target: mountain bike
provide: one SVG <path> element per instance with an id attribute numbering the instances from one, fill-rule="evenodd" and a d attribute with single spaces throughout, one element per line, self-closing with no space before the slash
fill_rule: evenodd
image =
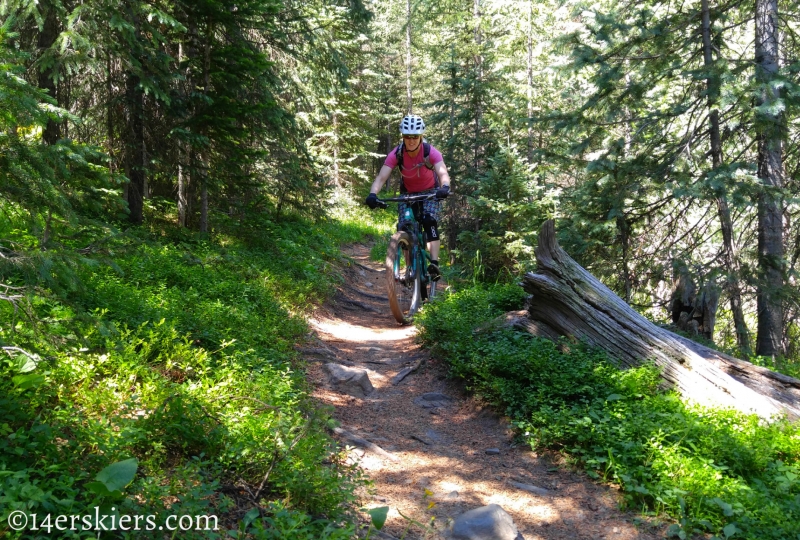
<path id="1" fill-rule="evenodd" d="M 403 227 L 390 238 L 385 262 L 388 298 L 393 317 L 401 324 L 410 324 L 414 315 L 420 308 L 424 302 L 434 297 L 436 292 L 436 283 L 427 271 L 431 258 L 426 248 L 427 244 L 424 231 L 420 223 L 421 218 L 419 206 L 412 203 L 435 198 L 435 193 L 420 195 L 403 195 L 393 198 L 377 199 L 381 206 L 386 209 L 388 201 L 407 204 L 402 221 Z"/>

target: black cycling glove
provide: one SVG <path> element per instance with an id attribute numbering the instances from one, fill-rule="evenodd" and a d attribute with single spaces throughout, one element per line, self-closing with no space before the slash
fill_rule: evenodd
<path id="1" fill-rule="evenodd" d="M 375 193 L 370 193 L 366 199 L 365 201 L 366 205 L 373 209 L 377 208 L 379 206 L 379 202 Z"/>
<path id="2" fill-rule="evenodd" d="M 449 184 L 444 186 L 440 187 L 436 192 L 436 199 L 440 199 L 439 200 L 447 198 L 449 194 L 450 190 Z"/>

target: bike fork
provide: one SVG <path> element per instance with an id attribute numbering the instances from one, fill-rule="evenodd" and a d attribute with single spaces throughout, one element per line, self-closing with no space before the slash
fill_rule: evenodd
<path id="1" fill-rule="evenodd" d="M 410 264 L 407 268 L 407 276 L 400 276 L 399 272 L 400 268 L 400 259 L 402 250 L 398 250 L 398 253 L 395 259 L 393 271 L 395 281 L 401 281 L 405 279 L 413 280 L 416 278 L 417 266 L 417 245 L 412 245 L 409 256 Z"/>

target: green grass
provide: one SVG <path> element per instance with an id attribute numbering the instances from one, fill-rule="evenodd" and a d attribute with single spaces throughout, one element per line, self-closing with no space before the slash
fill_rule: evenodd
<path id="1" fill-rule="evenodd" d="M 621 485 L 628 507 L 652 514 L 666 513 L 676 521 L 668 533 L 681 539 L 704 534 L 717 538 L 800 539 L 800 427 L 782 421 L 766 424 L 755 417 L 728 410 L 716 410 L 686 405 L 675 393 L 658 391 L 658 370 L 649 366 L 619 372 L 603 353 L 573 344 L 565 347 L 512 330 L 485 324 L 506 310 L 519 309 L 523 292 L 516 286 L 467 289 L 432 304 L 419 316 L 422 340 L 446 357 L 455 376 L 466 379 L 472 390 L 506 411 L 518 427 L 521 438 L 533 448 L 550 448 L 562 452 L 596 479 Z"/>
<path id="2" fill-rule="evenodd" d="M 36 537 L 8 530 L 6 520 L 11 511 L 60 515 L 92 514 L 95 506 L 129 515 L 154 515 L 158 524 L 171 515 L 217 515 L 221 521 L 219 536 L 251 534 L 255 538 L 348 538 L 354 534 L 355 491 L 366 482 L 356 469 L 348 465 L 325 431 L 332 419 L 309 400 L 304 375 L 292 345 L 305 339 L 308 329 L 303 317 L 314 303 L 332 292 L 340 279 L 335 269 L 341 243 L 361 240 L 381 227 L 358 213 L 348 219 L 311 221 L 291 218 L 277 224 L 253 215 L 243 225 L 227 224 L 209 238 L 178 230 L 151 216 L 152 227 L 119 235 L 104 243 L 105 262 L 86 261 L 73 265 L 72 285 L 57 291 L 42 286 L 29 299 L 35 325 L 6 302 L 0 303 L 0 343 L 23 348 L 42 359 L 35 364 L 21 355 L 0 358 L 0 537 Z M 135 475 L 122 479 L 118 491 L 98 485 L 102 470 L 135 457 Z M 22 283 L 26 276 L 11 271 L 2 276 L 2 282 Z M 181 531 L 180 538 L 210 538 L 214 533 Z M 241 485 L 259 493 L 257 503 L 247 499 Z M 135 539 L 156 532 L 117 533 Z M 2 229 L 13 236 L 13 224 L 5 223 Z"/>
<path id="3" fill-rule="evenodd" d="M 384 262 L 386 257 L 389 242 L 393 233 L 392 231 L 389 231 L 384 234 L 377 237 L 375 242 L 370 250 L 370 259 L 374 261 Z"/>

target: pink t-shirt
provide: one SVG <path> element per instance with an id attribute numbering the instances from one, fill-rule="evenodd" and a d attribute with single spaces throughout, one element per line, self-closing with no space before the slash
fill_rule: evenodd
<path id="1" fill-rule="evenodd" d="M 424 148 L 420 143 L 419 151 L 416 156 L 410 156 L 407 150 L 403 152 L 403 167 L 401 172 L 406 190 L 411 193 L 416 193 L 431 189 L 435 187 L 435 178 L 434 171 L 426 167 L 424 161 Z M 388 155 L 385 161 L 384 165 L 393 169 L 398 165 L 396 153 L 398 148 L 396 146 Z M 439 162 L 443 161 L 442 153 L 432 146 L 431 147 L 428 160 L 434 165 Z"/>

